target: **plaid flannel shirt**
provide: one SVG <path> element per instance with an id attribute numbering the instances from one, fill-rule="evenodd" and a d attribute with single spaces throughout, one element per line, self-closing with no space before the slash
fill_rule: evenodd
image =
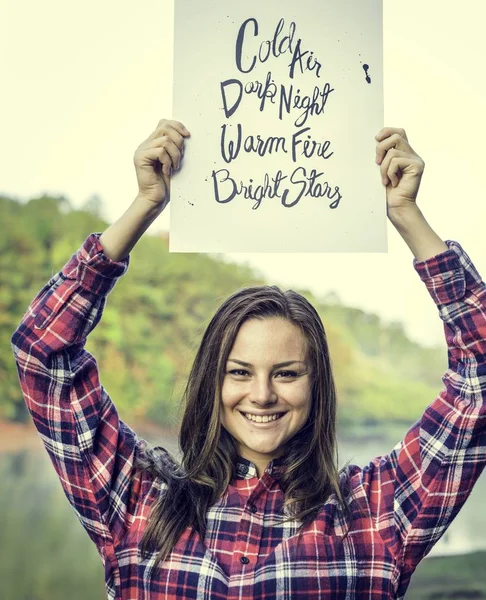
<path id="1" fill-rule="evenodd" d="M 448 348 L 448 368 L 443 377 L 444 388 L 392 451 L 362 467 L 350 464 L 341 474 L 341 484 L 350 486 L 354 523 L 349 536 L 344 539 L 347 522 L 334 494 L 324 501 L 318 516 L 297 545 L 297 522 L 280 524 L 283 495 L 279 487 L 279 459 L 270 462 L 260 479 L 253 464 L 240 457 L 236 476 L 222 498 L 208 510 L 205 540 L 188 527 L 162 566 L 155 568 L 156 553 L 142 561 L 139 547 L 152 503 L 163 493 L 165 484 L 145 474 L 133 474 L 134 458 L 146 445 L 119 417 L 116 408 L 100 381 L 95 358 L 84 349 L 86 338 L 100 320 L 109 293 L 128 267 L 129 258 L 116 263 L 105 256 L 97 234 L 90 235 L 61 271 L 50 280 L 32 302 L 11 340 L 24 398 L 67 497 L 99 553 L 104 566 L 107 598 L 122 600 L 179 600 L 362 599 L 403 598 L 414 570 L 447 529 L 463 505 L 484 468 L 486 457 L 486 288 L 472 262 L 459 243 L 447 240 L 448 251 L 413 265 L 439 309 Z M 160 450 L 162 460 L 174 460 L 166 450 Z"/>

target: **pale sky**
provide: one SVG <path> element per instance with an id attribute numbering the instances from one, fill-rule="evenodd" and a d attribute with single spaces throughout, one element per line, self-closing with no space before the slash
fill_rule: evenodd
<path id="1" fill-rule="evenodd" d="M 139 3 L 111 0 L 70 3 L 59 0 L 27 1 L 3 0 L 0 4 L 1 97 L 0 193 L 24 199 L 43 193 L 65 194 L 76 207 L 93 194 L 99 194 L 105 203 L 105 217 L 112 222 L 125 211 L 138 192 L 132 158 L 136 147 L 152 132 L 160 118 L 177 118 L 177 107 L 172 107 L 173 2 L 168 0 L 143 0 Z M 411 144 L 427 163 L 417 204 L 441 238 L 460 242 L 484 278 L 486 271 L 485 235 L 486 201 L 483 182 L 486 127 L 485 41 L 486 5 L 483 0 L 410 0 L 406 3 L 384 0 L 384 61 L 385 125 L 405 128 Z M 443 329 L 436 308 L 414 270 L 410 250 L 389 223 L 389 254 L 252 254 L 226 255 L 228 259 L 249 263 L 274 283 L 308 289 L 322 296 L 334 290 L 345 304 L 379 314 L 385 321 L 402 320 L 410 337 L 424 344 L 444 344 Z M 150 229 L 168 229 L 169 210 Z"/>

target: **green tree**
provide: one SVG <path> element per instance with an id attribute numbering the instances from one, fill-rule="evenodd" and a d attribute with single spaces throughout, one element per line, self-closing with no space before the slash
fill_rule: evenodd
<path id="1" fill-rule="evenodd" d="M 147 236 L 142 238 L 132 252 L 130 268 L 108 299 L 103 318 L 88 340 L 87 348 L 97 357 L 101 381 L 117 405 L 121 416 L 127 420 L 146 419 L 159 424 L 174 426 L 178 421 L 180 396 L 202 333 L 210 318 L 222 300 L 238 288 L 265 282 L 250 268 L 226 262 L 223 258 L 199 254 L 169 254 L 166 235 Z M 441 377 L 446 365 L 446 350 L 423 349 L 408 339 L 400 322 L 384 324 L 378 315 L 343 306 L 333 292 L 322 301 L 305 290 L 304 295 L 316 306 L 326 327 L 339 398 L 339 422 L 348 427 L 361 426 L 382 421 L 413 422 L 439 391 Z M 100 216 L 102 209 L 101 200 L 93 195 L 81 209 L 73 209 L 66 198 L 44 196 L 24 202 L 0 196 L 0 212 L 3 232 L 0 241 L 0 418 L 25 420 L 27 416 L 10 347 L 11 336 L 32 299 L 51 277 L 58 272 L 90 233 L 103 231 L 108 225 Z"/>

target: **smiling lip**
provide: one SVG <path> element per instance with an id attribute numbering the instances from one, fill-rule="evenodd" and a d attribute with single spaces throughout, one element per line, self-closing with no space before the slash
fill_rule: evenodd
<path id="1" fill-rule="evenodd" d="M 273 416 L 277 414 L 284 414 L 287 412 L 285 411 L 276 411 L 272 413 L 254 413 L 250 411 L 244 411 L 240 410 L 239 412 L 243 414 L 250 414 L 253 416 Z"/>
<path id="2" fill-rule="evenodd" d="M 271 416 L 277 414 L 282 414 L 282 416 L 278 419 L 267 422 L 258 422 L 251 420 L 247 419 L 242 411 L 240 411 L 240 415 L 241 413 L 243 418 L 247 423 L 250 423 L 258 427 L 269 427 L 275 425 L 283 419 L 287 413 L 287 412 L 281 413 L 283 412 L 277 413 L 267 413 L 267 416 Z M 253 413 L 249 413 L 247 414 L 252 414 L 253 416 Z M 259 416 L 263 416 L 265 415 L 261 415 Z"/>

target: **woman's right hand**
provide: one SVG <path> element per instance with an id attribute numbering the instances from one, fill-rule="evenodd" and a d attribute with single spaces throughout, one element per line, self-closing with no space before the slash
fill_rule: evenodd
<path id="1" fill-rule="evenodd" d="M 155 130 L 137 149 L 134 155 L 134 161 L 139 190 L 138 198 L 142 198 L 155 205 L 162 211 L 168 203 L 170 198 L 170 178 L 173 171 L 180 168 L 184 150 L 184 141 L 190 134 L 183 124 L 177 121 L 162 119 Z"/>

